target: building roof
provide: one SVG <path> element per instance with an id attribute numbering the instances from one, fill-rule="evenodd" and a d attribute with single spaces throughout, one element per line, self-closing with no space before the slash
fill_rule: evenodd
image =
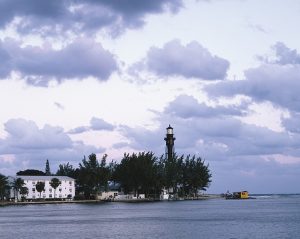
<path id="1" fill-rule="evenodd" d="M 27 176 L 17 175 L 16 178 L 22 178 L 23 180 L 27 180 L 40 181 L 38 180 L 45 181 L 51 181 L 52 178 L 57 178 L 61 181 L 74 181 L 76 180 L 72 178 L 67 176 Z"/>

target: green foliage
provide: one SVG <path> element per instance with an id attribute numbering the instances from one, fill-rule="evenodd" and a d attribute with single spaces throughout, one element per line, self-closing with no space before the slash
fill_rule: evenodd
<path id="1" fill-rule="evenodd" d="M 40 197 L 41 199 L 41 194 L 43 190 L 44 192 L 45 186 L 45 182 L 40 181 L 38 182 L 37 182 L 36 186 L 36 190 L 40 193 Z"/>
<path id="2" fill-rule="evenodd" d="M 151 152 L 142 152 L 138 153 L 128 154 L 125 153 L 120 163 L 112 161 L 107 165 L 107 155 L 103 156 L 100 163 L 95 154 L 88 155 L 88 160 L 84 157 L 78 168 L 74 169 L 69 163 L 60 165 L 57 175 L 74 177 L 76 180 L 76 189 L 77 193 L 83 194 L 87 200 L 94 197 L 99 191 L 108 191 L 108 182 L 112 181 L 120 184 L 125 193 L 144 194 L 148 197 L 158 197 L 163 189 L 167 189 L 174 197 L 181 196 L 195 196 L 199 190 L 206 190 L 211 181 L 211 176 L 209 168 L 200 157 L 179 155 L 173 154 L 173 158 L 167 159 L 163 154 L 159 159 Z"/>
<path id="3" fill-rule="evenodd" d="M 61 164 L 60 163 L 59 168 L 56 173 L 57 176 L 68 176 L 74 178 L 76 177 L 76 171 L 70 163 L 69 165 L 69 162 L 65 164 Z"/>
<path id="4" fill-rule="evenodd" d="M 120 164 L 116 166 L 114 175 L 115 181 L 119 182 L 126 193 L 133 192 L 138 195 L 140 193 L 151 194 L 155 194 L 155 192 L 160 191 L 162 187 L 161 180 L 160 169 L 160 165 L 157 158 L 152 152 L 143 152 L 138 154 L 134 153 L 130 155 L 129 154 L 125 154 Z"/>
<path id="5" fill-rule="evenodd" d="M 54 199 L 56 196 L 56 190 L 59 185 L 61 185 L 61 181 L 57 178 L 52 178 L 50 182 L 50 186 L 54 189 Z"/>
<path id="6" fill-rule="evenodd" d="M 17 172 L 16 175 L 21 176 L 45 176 L 45 173 L 39 170 L 31 169 L 25 169 L 27 170 Z"/>
<path id="7" fill-rule="evenodd" d="M 78 191 L 84 193 L 85 197 L 89 199 L 89 198 L 94 197 L 100 191 L 106 191 L 108 187 L 108 181 L 110 178 L 110 168 L 106 163 L 107 155 L 105 154 L 102 159 L 100 163 L 99 163 L 97 159 L 96 154 L 93 154 L 89 155 L 88 160 L 85 157 L 79 165 L 79 168 L 77 172 L 78 175 L 77 178 Z"/>
<path id="8" fill-rule="evenodd" d="M 175 153 L 172 158 L 170 160 L 166 158 L 164 162 L 164 172 L 165 172 L 164 176 L 165 180 L 164 179 L 165 185 L 165 187 L 172 192 L 176 194 L 177 193 L 178 185 L 179 184 L 180 184 L 182 180 L 183 168 L 183 164 L 184 156 L 178 157 Z"/>
<path id="9" fill-rule="evenodd" d="M 196 195 L 198 190 L 205 190 L 209 186 L 211 175 L 207 165 L 204 164 L 204 160 L 203 160 L 199 157 L 197 158 L 193 156 L 188 155 L 185 159 L 182 165 L 182 173 L 183 171 L 182 178 L 182 189 L 184 193 L 184 195 L 192 196 Z"/>
<path id="10" fill-rule="evenodd" d="M 0 175 L 0 200 L 5 200 L 3 199 L 7 196 L 7 192 L 8 192 L 10 188 L 9 184 L 8 179 L 7 177 L 1 174 Z"/>
<path id="11" fill-rule="evenodd" d="M 18 197 L 20 189 L 25 185 L 24 180 L 20 178 L 16 178 L 13 182 L 13 183 L 12 187 L 14 188 L 15 196 L 15 197 L 18 201 Z"/>
<path id="12" fill-rule="evenodd" d="M 20 189 L 20 193 L 22 197 L 22 200 L 24 200 L 29 191 L 27 187 L 21 187 Z"/>
<path id="13" fill-rule="evenodd" d="M 114 165 L 113 179 L 120 183 L 125 193 L 133 192 L 136 194 L 146 194 L 146 196 L 158 196 L 163 188 L 166 188 L 169 192 L 174 194 L 174 196 L 195 196 L 199 190 L 205 190 L 209 185 L 211 177 L 208 167 L 200 157 L 192 156 L 188 155 L 186 158 L 184 155 L 180 156 L 180 157 L 174 154 L 172 158 L 168 159 L 162 155 L 158 160 L 152 152 L 143 152 L 141 153 L 125 154 L 120 164 L 118 165 Z"/>

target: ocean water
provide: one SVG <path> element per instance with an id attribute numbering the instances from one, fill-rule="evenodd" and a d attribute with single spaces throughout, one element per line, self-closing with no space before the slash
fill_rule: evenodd
<path id="1" fill-rule="evenodd" d="M 144 238 L 178 238 L 229 239 L 295 239 L 300 238 L 300 195 L 258 195 L 256 200 L 231 200 L 217 199 L 194 201 L 160 202 L 150 203 L 117 203 L 83 204 L 32 205 L 0 207 L 0 239 L 39 239 L 74 238 L 78 239 L 97 238 L 115 239 L 120 238 L 133 238 L 137 239 Z"/>

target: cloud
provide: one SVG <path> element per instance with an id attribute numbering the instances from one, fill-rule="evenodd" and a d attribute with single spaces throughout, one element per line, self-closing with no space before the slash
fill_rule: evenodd
<path id="1" fill-rule="evenodd" d="M 42 128 L 39 128 L 34 122 L 23 119 L 11 119 L 4 124 L 8 136 L 4 139 L 0 139 L 0 156 L 2 157 L 6 155 L 13 155 L 14 161 L 14 165 L 20 166 L 19 170 L 25 167 L 39 167 L 44 164 L 46 159 L 48 159 L 57 167 L 59 163 L 66 162 L 79 162 L 85 154 L 100 153 L 104 151 L 104 148 L 86 145 L 80 141 L 73 141 L 61 127 L 57 127 L 46 125 Z"/>
<path id="2" fill-rule="evenodd" d="M 181 44 L 178 40 L 174 40 L 166 43 L 162 48 L 152 47 L 148 52 L 146 59 L 142 63 L 138 63 L 133 67 L 140 68 L 144 67 L 160 76 L 182 76 L 188 78 L 196 78 L 206 80 L 218 80 L 224 78 L 229 67 L 229 62 L 226 60 L 217 56 L 213 56 L 208 50 L 195 41 L 189 43 L 185 46 Z"/>
<path id="3" fill-rule="evenodd" d="M 92 117 L 90 121 L 90 126 L 82 126 L 72 129 L 69 131 L 67 132 L 70 134 L 78 134 L 83 133 L 89 131 L 100 131 L 104 130 L 109 131 L 113 131 L 115 128 L 115 126 L 107 122 L 102 119 L 94 117 Z"/>
<path id="4" fill-rule="evenodd" d="M 112 148 L 113 147 L 115 149 L 119 149 L 124 148 L 129 146 L 130 145 L 126 142 L 121 142 L 113 144 Z"/>
<path id="5" fill-rule="evenodd" d="M 243 122 L 241 120 L 243 115 L 247 113 L 247 108 L 243 102 L 239 105 L 235 105 L 210 107 L 204 104 L 200 104 L 195 98 L 185 95 L 180 95 L 167 106 L 162 113 L 157 114 L 157 121 L 158 127 L 153 130 L 137 127 L 133 127 L 121 126 L 121 134 L 129 141 L 129 146 L 137 150 L 145 150 L 150 149 L 159 154 L 164 153 L 164 147 L 165 143 L 163 139 L 166 133 L 166 127 L 170 124 L 174 127 L 176 142 L 176 151 L 179 153 L 197 153 L 208 156 L 212 160 L 226 160 L 226 158 L 239 157 L 258 156 L 278 154 L 300 157 L 300 150 L 298 150 L 300 143 L 300 135 L 296 134 L 292 135 L 287 132 L 277 132 L 270 129 Z"/>
<path id="6" fill-rule="evenodd" d="M 233 190 L 239 190 L 244 187 L 253 192 L 275 192 L 282 191 L 273 187 L 273 182 L 277 180 L 281 177 L 298 180 L 297 170 L 300 166 L 300 142 L 299 135 L 291 136 L 285 132 L 275 132 L 266 128 L 256 126 L 244 123 L 231 117 L 219 118 L 206 118 L 192 117 L 187 119 L 178 117 L 177 115 L 169 115 L 164 112 L 158 120 L 158 127 L 152 130 L 139 127 L 122 127 L 121 134 L 130 142 L 125 146 L 139 151 L 150 150 L 159 156 L 165 153 L 165 143 L 164 139 L 166 132 L 166 128 L 170 122 L 174 129 L 174 135 L 176 138 L 174 147 L 177 154 L 190 154 L 200 156 L 210 165 L 209 167 L 213 175 L 213 182 L 210 190 L 217 192 L 221 192 L 228 189 Z M 299 160 L 291 164 L 284 159 L 293 156 Z M 294 191 L 292 187 L 288 186 L 283 190 L 292 192 Z M 266 184 L 257 190 L 257 185 L 264 182 Z M 275 159 L 279 155 L 283 159 L 279 162 Z M 256 188 L 253 188 L 253 180 L 257 180 Z M 243 178 L 242 182 L 237 182 L 236 178 Z"/>
<path id="7" fill-rule="evenodd" d="M 260 33 L 265 33 L 265 34 L 269 32 L 261 25 L 259 24 L 253 24 L 249 23 L 247 26 L 251 29 L 255 31 L 262 32 Z"/>
<path id="8" fill-rule="evenodd" d="M 225 115 L 234 116 L 241 116 L 246 113 L 244 112 L 247 108 L 248 104 L 244 101 L 242 105 L 236 106 L 237 105 L 223 106 L 210 107 L 203 103 L 200 104 L 193 96 L 183 95 L 179 95 L 176 99 L 169 104 L 165 109 L 165 113 L 171 114 L 182 118 L 201 117 L 205 118 L 218 117 L 227 116 Z"/>
<path id="9" fill-rule="evenodd" d="M 102 119 L 94 117 L 90 120 L 91 129 L 94 130 L 108 130 L 110 131 L 114 129 L 115 128 L 112 124 L 108 123 Z"/>
<path id="10" fill-rule="evenodd" d="M 128 0 L 124 1 L 112 0 L 101 0 L 97 1 L 93 0 L 53 0 L 49 1 L 29 0 L 25 2 L 21 0 L 2 0 L 0 3 L 0 27 L 4 27 L 17 18 L 21 19 L 17 25 L 18 30 L 24 33 L 30 32 L 49 33 L 63 33 L 66 31 L 96 31 L 103 28 L 109 29 L 110 32 L 118 33 L 127 28 L 135 28 L 140 27 L 145 24 L 144 17 L 149 14 L 158 14 L 166 11 L 177 12 L 183 5 L 182 0 L 154 0 L 150 1 Z"/>
<path id="11" fill-rule="evenodd" d="M 54 104 L 58 109 L 63 110 L 66 108 L 61 104 L 57 102 L 54 102 Z"/>
<path id="12" fill-rule="evenodd" d="M 163 146 L 164 130 L 161 130 L 161 128 L 154 130 L 149 130 L 142 127 L 134 127 L 134 128 L 123 125 L 119 126 L 119 131 L 128 141 L 129 142 L 125 145 L 123 143 L 115 145 L 117 147 L 121 145 L 121 146 L 128 146 L 136 150 L 143 151 L 152 151 L 158 154 L 159 155 L 164 153 Z"/>
<path id="13" fill-rule="evenodd" d="M 9 75 L 11 67 L 10 61 L 11 59 L 9 58 L 11 58 L 9 54 L 5 48 L 4 50 L 3 44 L 0 39 L 0 63 L 1 61 L 0 70 L 0 79 L 6 77 L 8 75 Z"/>
<path id="14" fill-rule="evenodd" d="M 290 132 L 300 134 L 300 113 L 296 112 L 292 112 L 289 118 L 283 118 L 282 120 L 282 124 L 285 129 Z"/>
<path id="15" fill-rule="evenodd" d="M 250 69 L 245 72 L 245 80 L 231 81 L 221 82 L 214 85 L 206 86 L 205 91 L 211 96 L 217 97 L 221 96 L 232 97 L 236 95 L 245 95 L 250 97 L 254 100 L 258 102 L 268 101 L 274 104 L 291 110 L 300 111 L 300 96 L 298 90 L 300 86 L 300 65 L 287 65 L 265 64 L 256 68 Z"/>
<path id="16" fill-rule="evenodd" d="M 90 130 L 90 127 L 86 126 L 80 126 L 78 127 L 77 127 L 68 131 L 69 134 L 80 134 L 86 132 Z"/>
<path id="17" fill-rule="evenodd" d="M 288 48 L 285 44 L 281 42 L 277 42 L 272 48 L 275 52 L 276 54 L 276 58 L 275 63 L 284 65 L 289 64 L 300 64 L 300 53 L 299 55 L 296 49 L 291 50 L 293 49 Z"/>
<path id="18" fill-rule="evenodd" d="M 261 65 L 255 68 L 252 68 L 245 71 L 245 80 L 230 80 L 219 82 L 203 87 L 210 97 L 218 97 L 223 96 L 228 97 L 232 97 L 236 95 L 245 95 L 251 97 L 254 101 L 261 102 L 268 101 L 277 106 L 285 108 L 291 111 L 300 111 L 300 96 L 298 90 L 300 87 L 300 56 L 296 50 L 291 50 L 282 43 L 279 42 L 272 47 L 276 55 L 276 59 L 266 61 Z"/>
<path id="19" fill-rule="evenodd" d="M 101 44 L 87 39 L 78 39 L 60 50 L 54 50 L 51 46 L 35 47 L 32 46 L 22 47 L 18 43 L 10 39 L 0 42 L 0 57 L 4 58 L 4 63 L 0 68 L 0 74 L 2 71 L 2 76 L 6 77 L 13 71 L 17 71 L 26 78 L 28 83 L 33 84 L 42 84 L 46 85 L 50 80 L 55 79 L 59 81 L 66 79 L 71 79 L 75 78 L 80 79 L 91 76 L 95 77 L 100 80 L 105 80 L 117 69 L 117 65 L 116 61 L 111 53 L 103 48 Z"/>
<path id="20" fill-rule="evenodd" d="M 7 154 L 25 150 L 36 150 L 56 149 L 64 149 L 72 147 L 72 142 L 68 135 L 64 133 L 62 128 L 58 127 L 54 127 L 46 125 L 41 129 L 38 128 L 36 124 L 32 121 L 28 121 L 23 119 L 12 119 L 4 124 L 5 130 L 9 135 L 8 137 L 1 146 L 1 151 Z"/>

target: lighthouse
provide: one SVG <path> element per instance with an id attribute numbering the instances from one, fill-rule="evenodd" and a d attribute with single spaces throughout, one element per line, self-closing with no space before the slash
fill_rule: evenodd
<path id="1" fill-rule="evenodd" d="M 171 161 L 173 157 L 174 151 L 174 142 L 176 138 L 174 138 L 173 129 L 169 124 L 168 128 L 165 129 L 167 130 L 166 137 L 164 139 L 166 142 L 166 158 L 169 160 L 167 161 Z"/>

